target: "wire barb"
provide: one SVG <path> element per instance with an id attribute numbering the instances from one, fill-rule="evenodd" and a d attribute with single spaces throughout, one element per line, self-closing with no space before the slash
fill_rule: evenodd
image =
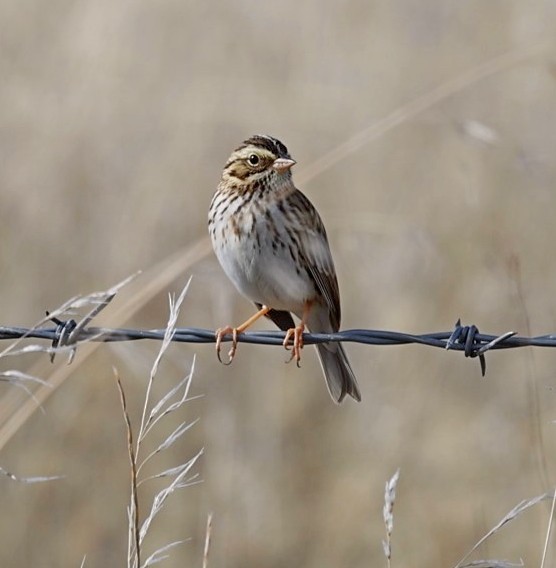
<path id="1" fill-rule="evenodd" d="M 516 332 L 511 331 L 495 337 L 486 343 L 481 340 L 479 330 L 476 325 L 466 326 L 461 326 L 461 319 L 458 318 L 454 330 L 446 342 L 446 350 L 458 348 L 455 346 L 463 346 L 464 356 L 472 358 L 479 357 L 482 377 L 486 375 L 486 360 L 485 355 L 486 351 L 494 348 L 511 337 L 515 336 Z"/>
<path id="2" fill-rule="evenodd" d="M 72 334 L 77 326 L 77 322 L 73 319 L 63 321 L 54 316 L 49 319 L 56 324 L 55 335 L 52 340 L 52 351 L 50 354 L 50 360 L 52 364 L 54 362 L 57 348 L 70 345 L 71 343 Z M 73 360 L 75 355 L 76 349 L 74 346 L 70 351 L 68 362 L 69 365 Z M 46 309 L 46 317 L 50 316 L 50 312 Z"/>

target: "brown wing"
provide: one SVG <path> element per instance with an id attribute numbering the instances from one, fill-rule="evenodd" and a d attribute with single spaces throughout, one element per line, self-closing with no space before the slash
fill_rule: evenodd
<path id="1" fill-rule="evenodd" d="M 341 313 L 338 284 L 334 265 L 324 225 L 317 211 L 305 195 L 298 190 L 289 196 L 290 204 L 300 220 L 299 232 L 301 257 L 314 281 L 329 311 L 332 328 L 336 331 L 340 328 Z"/>

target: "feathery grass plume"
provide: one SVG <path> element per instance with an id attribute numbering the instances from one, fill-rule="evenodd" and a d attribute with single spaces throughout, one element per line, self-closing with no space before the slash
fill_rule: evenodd
<path id="1" fill-rule="evenodd" d="M 33 372 L 24 374 L 18 371 L 5 371 L 3 376 L 16 386 L 24 389 L 31 397 L 21 404 L 20 398 L 13 389 L 0 398 L 0 450 L 38 408 L 42 409 L 42 404 L 75 369 L 67 366 L 47 370 L 43 360 L 33 366 Z M 107 290 L 73 297 L 35 324 L 30 331 L 37 330 L 46 323 L 51 323 L 52 318 L 66 319 L 72 317 L 84 308 L 88 308 L 87 312 L 64 334 L 56 347 L 34 344 L 20 346 L 26 336 L 20 337 L 0 352 L 0 358 L 30 353 L 45 352 L 51 355 L 69 351 L 70 361 L 78 344 L 82 344 L 85 355 L 92 353 L 99 344 L 91 343 L 92 337 L 76 342 L 73 331 L 80 330 L 85 326 L 103 309 L 108 305 L 120 289 L 132 281 L 136 275 L 132 275 Z M 47 376 L 49 380 L 38 379 L 37 376 Z"/>
<path id="2" fill-rule="evenodd" d="M 398 483 L 400 473 L 400 469 L 398 468 L 393 476 L 386 482 L 385 487 L 383 514 L 383 519 L 386 529 L 386 540 L 382 541 L 384 553 L 387 559 L 388 568 L 390 568 L 391 562 L 391 537 L 393 529 L 393 508 L 395 503 L 397 483 Z"/>
<path id="3" fill-rule="evenodd" d="M 549 499 L 554 501 L 554 493 L 546 493 L 530 499 L 523 500 L 519 503 L 511 510 L 491 529 L 468 551 L 454 567 L 455 568 L 467 568 L 475 565 L 472 563 L 463 564 L 472 553 L 476 551 L 487 539 L 500 530 L 503 526 L 512 521 L 525 511 L 541 502 Z M 501 567 L 505 561 L 495 560 L 482 560 L 476 562 L 490 562 L 493 567 L 495 562 Z M 512 566 L 512 565 L 506 562 L 506 566 Z"/>
<path id="4" fill-rule="evenodd" d="M 50 353 L 52 362 L 55 355 L 62 352 L 69 352 L 68 364 L 72 362 L 75 355 L 77 345 L 92 340 L 94 336 L 77 342 L 79 334 L 114 298 L 121 288 L 130 283 L 139 273 L 130 276 L 107 290 L 95 292 L 85 295 L 75 296 L 53 311 L 48 311 L 46 315 L 32 327 L 30 331 L 35 331 L 45 324 L 57 320 L 64 320 L 77 315 L 82 308 L 90 308 L 76 323 L 74 327 L 69 332 L 62 332 L 58 345 L 49 347 L 39 344 L 31 344 L 18 349 L 15 348 L 27 337 L 25 336 L 17 339 L 6 348 L 0 352 L 0 358 L 8 356 L 15 356 L 30 353 L 43 352 Z"/>
<path id="5" fill-rule="evenodd" d="M 143 458 L 143 447 L 149 434 L 155 426 L 160 427 L 163 418 L 181 409 L 183 404 L 198 397 L 188 397 L 194 372 L 195 362 L 194 358 L 189 373 L 157 401 L 152 401 L 152 389 L 160 363 L 173 338 L 180 308 L 189 287 L 190 279 L 177 299 L 170 295 L 170 313 L 163 341 L 151 369 L 145 395 L 140 424 L 135 443 L 124 390 L 116 371 L 116 376 L 127 433 L 127 442 L 131 476 L 130 503 L 128 507 L 128 554 L 127 562 L 128 568 L 145 568 L 161 561 L 168 557 L 168 551 L 184 541 L 173 541 L 159 548 L 143 561 L 144 542 L 152 523 L 163 508 L 167 500 L 175 490 L 183 488 L 199 482 L 198 475 L 191 470 L 203 453 L 203 448 L 186 462 L 148 477 L 140 478 L 142 468 L 156 456 L 169 448 L 187 432 L 197 421 L 182 421 L 180 425 L 167 435 L 163 442 L 159 444 Z M 169 483 L 155 495 L 148 513 L 141 521 L 139 487 L 150 479 L 170 478 Z"/>

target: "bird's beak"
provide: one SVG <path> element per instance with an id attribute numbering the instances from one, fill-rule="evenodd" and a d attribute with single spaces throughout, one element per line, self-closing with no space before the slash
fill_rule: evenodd
<path id="1" fill-rule="evenodd" d="M 295 160 L 286 158 L 277 158 L 273 163 L 271 167 L 280 173 L 284 172 L 290 169 L 293 165 L 297 164 Z"/>

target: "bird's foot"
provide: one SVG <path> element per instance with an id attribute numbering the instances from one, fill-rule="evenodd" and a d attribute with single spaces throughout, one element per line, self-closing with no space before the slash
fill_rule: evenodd
<path id="1" fill-rule="evenodd" d="M 300 368 L 301 350 L 303 347 L 303 333 L 305 329 L 305 325 L 302 321 L 299 325 L 294 328 L 287 330 L 283 345 L 286 350 L 290 350 L 289 343 L 293 337 L 293 343 L 291 349 L 291 355 L 287 362 L 288 363 L 295 359 L 297 367 Z"/>
<path id="2" fill-rule="evenodd" d="M 216 341 L 216 351 L 219 362 L 225 365 L 230 365 L 232 362 L 236 352 L 238 340 L 238 328 L 232 328 L 231 326 L 227 326 L 222 328 L 217 329 L 215 333 Z M 228 353 L 228 361 L 223 361 L 221 357 L 221 345 L 223 337 L 228 334 L 232 334 L 232 345 Z"/>

